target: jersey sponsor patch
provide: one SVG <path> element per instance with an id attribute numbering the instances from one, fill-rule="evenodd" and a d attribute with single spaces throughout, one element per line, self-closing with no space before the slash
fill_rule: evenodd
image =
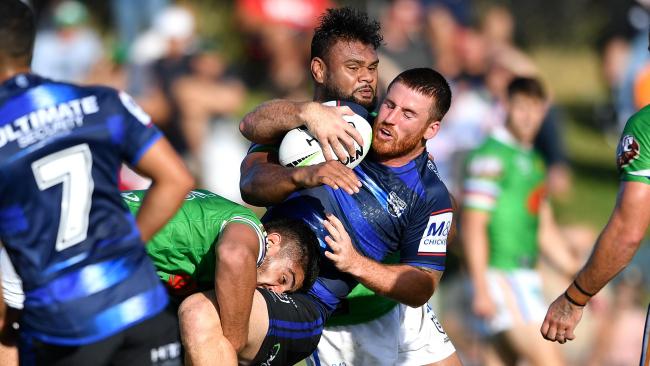
<path id="1" fill-rule="evenodd" d="M 447 238 L 451 228 L 453 215 L 451 208 L 450 209 L 434 212 L 430 217 L 426 228 L 420 241 L 418 249 L 418 255 L 433 256 L 441 256 L 445 255 L 446 251 Z"/>
<path id="2" fill-rule="evenodd" d="M 139 121 L 145 126 L 149 126 L 151 122 L 151 118 L 133 99 L 130 95 L 124 92 L 119 92 L 119 97 L 122 103 L 127 110 Z"/>
<path id="3" fill-rule="evenodd" d="M 621 139 L 619 144 L 617 148 L 617 165 L 619 169 L 627 167 L 632 161 L 639 157 L 641 147 L 637 140 L 631 135 L 624 135 Z"/>

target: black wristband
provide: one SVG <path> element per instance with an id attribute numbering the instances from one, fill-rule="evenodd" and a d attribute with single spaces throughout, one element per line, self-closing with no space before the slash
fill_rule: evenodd
<path id="1" fill-rule="evenodd" d="M 577 279 L 574 279 L 573 283 L 576 288 L 583 294 L 590 297 L 592 297 L 596 294 L 593 294 L 589 293 L 582 288 L 577 282 Z"/>
<path id="2" fill-rule="evenodd" d="M 564 293 L 564 297 L 571 303 L 576 306 L 583 307 L 587 304 L 581 304 L 576 301 L 570 297 L 566 291 Z"/>

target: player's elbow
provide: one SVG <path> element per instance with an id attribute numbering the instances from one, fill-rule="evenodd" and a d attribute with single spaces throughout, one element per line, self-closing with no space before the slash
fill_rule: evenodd
<path id="1" fill-rule="evenodd" d="M 237 272 L 241 271 L 251 264 L 254 266 L 256 262 L 256 255 L 250 247 L 233 242 L 225 241 L 227 242 L 221 242 L 217 250 L 217 256 L 219 263 L 218 265 L 220 269 L 236 271 Z"/>
<path id="2" fill-rule="evenodd" d="M 174 180 L 175 178 L 174 186 L 178 187 L 178 189 L 184 191 L 182 192 L 187 192 L 191 190 L 195 187 L 196 183 L 195 179 L 186 169 L 183 173 L 174 175 Z"/>

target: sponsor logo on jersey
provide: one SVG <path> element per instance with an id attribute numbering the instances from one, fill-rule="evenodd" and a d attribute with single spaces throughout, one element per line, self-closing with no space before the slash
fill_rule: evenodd
<path id="1" fill-rule="evenodd" d="M 57 134 L 67 132 L 72 129 L 83 125 L 84 116 L 97 113 L 99 109 L 96 96 L 92 95 L 83 98 L 75 99 L 49 107 L 36 110 L 31 112 L 16 119 L 12 122 L 0 127 L 0 148 L 10 142 L 16 141 L 21 149 Z"/>
<path id="2" fill-rule="evenodd" d="M 419 255 L 440 256 L 444 256 L 446 252 L 447 237 L 451 229 L 453 214 L 451 209 L 447 209 L 432 213 L 429 219 L 427 226 L 419 243 L 418 252 Z"/>
<path id="3" fill-rule="evenodd" d="M 260 365 L 263 366 L 270 366 L 277 356 L 281 348 L 281 344 L 280 343 L 276 343 L 273 347 L 271 351 L 269 352 L 269 356 L 266 361 L 265 361 Z"/>
<path id="4" fill-rule="evenodd" d="M 404 211 L 407 205 L 395 192 L 391 191 L 390 190 L 388 198 L 388 211 L 391 216 L 396 217 L 400 217 Z"/>
<path id="5" fill-rule="evenodd" d="M 120 92 L 119 97 L 122 103 L 127 110 L 140 122 L 145 126 L 149 126 L 151 123 L 151 117 L 134 101 L 130 95 L 124 92 Z"/>
<path id="6" fill-rule="evenodd" d="M 123 199 L 134 202 L 140 202 L 140 199 L 135 193 L 131 192 L 121 192 L 121 195 Z"/>
<path id="7" fill-rule="evenodd" d="M 624 135 L 621 139 L 619 144 L 617 148 L 617 166 L 620 168 L 624 168 L 628 166 L 632 161 L 639 157 L 640 153 L 640 145 L 635 138 L 631 135 Z"/>
<path id="8" fill-rule="evenodd" d="M 167 361 L 180 359 L 181 355 L 181 349 L 180 342 L 173 342 L 150 350 L 150 354 L 152 365 L 163 365 Z"/>
<path id="9" fill-rule="evenodd" d="M 217 195 L 213 193 L 205 193 L 197 191 L 191 191 L 186 195 L 185 199 L 186 201 L 190 201 L 196 199 L 204 199 L 212 197 L 216 197 Z"/>

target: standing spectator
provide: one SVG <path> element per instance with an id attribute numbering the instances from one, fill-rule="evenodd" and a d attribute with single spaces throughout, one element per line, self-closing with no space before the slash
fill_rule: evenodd
<path id="1" fill-rule="evenodd" d="M 103 46 L 97 33 L 87 26 L 88 18 L 88 11 L 85 5 L 77 1 L 71 0 L 65 0 L 54 7 L 53 14 L 54 29 L 38 31 L 34 48 L 34 59 L 32 65 L 34 72 L 55 80 L 80 83 L 85 81 L 94 66 L 101 60 L 103 53 Z"/>
<path id="2" fill-rule="evenodd" d="M 558 349 L 544 344 L 536 333 L 543 316 L 544 302 L 542 296 L 540 275 L 534 269 L 540 250 L 548 255 L 564 273 L 570 276 L 578 265 L 562 243 L 539 238 L 543 226 L 553 225 L 551 209 L 544 197 L 544 165 L 540 157 L 532 148 L 533 140 L 542 122 L 546 107 L 545 94 L 540 83 L 536 79 L 516 78 L 508 86 L 508 118 L 505 128 L 496 130 L 491 137 L 469 155 L 466 166 L 461 231 L 468 269 L 473 288 L 472 309 L 475 315 L 482 319 L 490 339 L 484 363 L 490 365 L 499 363 L 514 364 L 520 359 L 525 359 L 532 365 L 564 365 Z"/>

